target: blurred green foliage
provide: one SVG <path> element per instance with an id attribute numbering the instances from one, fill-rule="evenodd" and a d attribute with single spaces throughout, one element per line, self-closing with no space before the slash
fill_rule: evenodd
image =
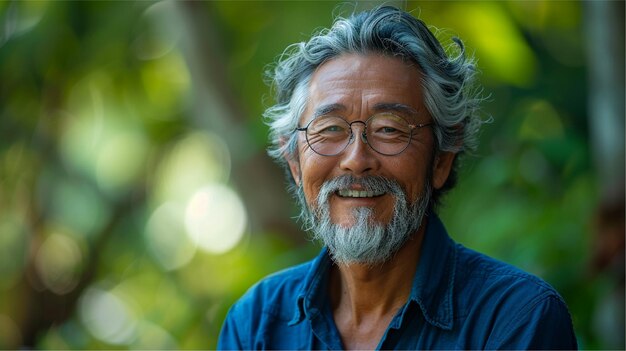
<path id="1" fill-rule="evenodd" d="M 299 2 L 78 2 L 0 1 L 0 323 L 0 348 L 91 349 L 214 348 L 222 321 L 230 305 L 255 282 L 267 274 L 311 258 L 319 248 L 290 226 L 296 208 L 284 209 L 268 201 L 266 189 L 283 189 L 283 180 L 264 155 L 268 133 L 260 116 L 270 102 L 268 88 L 263 82 L 263 72 L 290 43 L 306 40 L 314 30 L 331 25 L 333 14 L 371 7 L 377 3 Z M 483 111 L 495 120 L 484 129 L 478 154 L 464 158 L 459 184 L 445 199 L 442 216 L 452 236 L 461 243 L 543 277 L 560 291 L 570 306 L 581 348 L 619 347 L 599 334 L 596 321 L 603 318 L 599 301 L 615 287 L 616 281 L 608 275 L 590 275 L 589 268 L 593 245 L 592 224 L 599 198 L 589 141 L 587 102 L 588 91 L 582 3 L 565 1 L 451 2 L 406 2 L 405 7 L 438 29 L 437 34 L 446 44 L 457 34 L 477 57 L 486 94 L 491 96 Z M 266 164 L 275 171 L 256 173 L 254 166 Z"/>

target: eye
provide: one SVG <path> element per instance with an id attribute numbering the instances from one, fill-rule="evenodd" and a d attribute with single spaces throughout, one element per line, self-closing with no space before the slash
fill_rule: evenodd
<path id="1" fill-rule="evenodd" d="M 370 118 L 368 126 L 372 132 L 372 134 L 380 138 L 390 139 L 403 137 L 411 132 L 407 122 L 403 118 L 390 113 L 381 113 Z"/>
<path id="2" fill-rule="evenodd" d="M 382 127 L 380 130 L 380 132 L 385 133 L 395 133 L 399 131 L 395 128 L 391 127 Z"/>
<path id="3" fill-rule="evenodd" d="M 391 126 L 381 126 L 373 130 L 374 135 L 385 136 L 389 137 L 391 136 L 395 136 L 401 134 L 402 132 L 401 130 L 395 127 Z"/>
<path id="4" fill-rule="evenodd" d="M 345 134 L 349 127 L 345 121 L 336 117 L 330 117 L 326 118 L 321 118 L 313 122 L 309 128 L 310 134 L 320 134 L 328 136 L 340 134 Z"/>
<path id="5" fill-rule="evenodd" d="M 338 125 L 332 125 L 323 129 L 321 132 L 343 132 L 344 130 L 344 128 L 342 126 Z"/>

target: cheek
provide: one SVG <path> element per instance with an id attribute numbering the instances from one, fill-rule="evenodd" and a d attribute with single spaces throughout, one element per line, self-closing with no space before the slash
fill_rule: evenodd
<path id="1" fill-rule="evenodd" d="M 301 163 L 302 181 L 302 186 L 307 202 L 311 206 L 315 206 L 317 197 L 320 189 L 323 184 L 328 178 L 329 173 L 327 170 L 327 165 L 322 161 L 315 159 L 315 157 L 306 157 L 302 156 L 303 162 Z"/>
<path id="2" fill-rule="evenodd" d="M 422 159 L 418 160 L 414 158 L 408 158 L 388 164 L 387 169 L 393 170 L 389 177 L 397 181 L 406 195 L 409 202 L 412 203 L 424 194 L 424 189 L 425 185 L 431 183 L 430 177 L 432 173 L 432 165 L 429 159 Z"/>

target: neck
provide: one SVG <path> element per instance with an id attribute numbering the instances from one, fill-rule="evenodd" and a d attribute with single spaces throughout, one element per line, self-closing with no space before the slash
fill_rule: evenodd
<path id="1" fill-rule="evenodd" d="M 390 320 L 399 308 L 405 304 L 411 291 L 413 278 L 418 264 L 425 225 L 425 219 L 423 225 L 418 230 L 389 261 L 375 266 L 359 264 L 341 264 L 333 267 L 331 271 L 329 289 L 334 315 L 349 319 L 356 325 L 363 323 L 369 324 L 373 321 Z"/>

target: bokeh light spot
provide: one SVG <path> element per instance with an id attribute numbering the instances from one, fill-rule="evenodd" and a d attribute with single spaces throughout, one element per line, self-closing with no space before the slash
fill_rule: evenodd
<path id="1" fill-rule="evenodd" d="M 149 250 L 159 263 L 167 270 L 172 270 L 185 265 L 193 258 L 196 248 L 185 233 L 185 227 L 183 221 L 184 209 L 180 206 L 172 202 L 168 202 L 157 208 L 152 214 L 146 225 L 146 229 L 144 233 Z"/>
<path id="2" fill-rule="evenodd" d="M 175 339 L 168 331 L 158 325 L 145 321 L 141 321 L 138 326 L 137 338 L 130 346 L 131 349 L 152 350 L 170 350 L 179 348 Z"/>
<path id="3" fill-rule="evenodd" d="M 136 337 L 136 321 L 132 312 L 121 298 L 110 292 L 99 288 L 91 287 L 85 293 L 80 301 L 79 309 L 80 317 L 82 322 L 93 336 L 102 341 L 115 345 L 128 344 Z"/>
<path id="4" fill-rule="evenodd" d="M 221 182 L 227 180 L 230 172 L 230 155 L 226 144 L 220 137 L 213 133 L 193 132 L 176 144 L 174 148 L 164 156 L 156 171 L 156 175 L 154 191 L 154 204 L 160 204 L 170 201 L 175 201 L 181 203 L 186 203 L 196 190 L 208 183 Z"/>
<path id="5" fill-rule="evenodd" d="M 236 246 L 243 236 L 247 221 L 246 213 L 242 202 L 238 195 L 231 189 L 221 184 L 214 184 L 202 188 L 193 195 L 187 206 L 185 213 L 185 225 L 189 236 L 201 248 L 210 253 L 224 253 Z"/>
<path id="6" fill-rule="evenodd" d="M 138 36 L 133 45 L 134 52 L 139 59 L 148 60 L 159 58 L 170 52 L 175 48 L 182 33 L 180 21 L 174 20 L 178 18 L 171 16 L 176 10 L 176 3 L 173 1 L 159 1 L 149 7 L 143 14 L 140 20 L 140 25 L 143 30 Z"/>
<path id="7" fill-rule="evenodd" d="M 79 246 L 74 239 L 67 235 L 55 232 L 48 236 L 39 248 L 36 258 L 35 263 L 37 271 L 42 282 L 49 290 L 57 294 L 64 294 L 69 292 L 75 288 L 78 283 L 78 279 L 83 259 Z"/>
<path id="8" fill-rule="evenodd" d="M 141 134 L 133 132 L 129 127 L 126 131 L 121 131 L 112 135 L 104 141 L 97 157 L 96 173 L 99 186 L 106 191 L 110 193 L 122 192 L 134 183 L 142 173 L 145 159 L 149 149 L 149 145 L 147 141 Z"/>
<path id="9" fill-rule="evenodd" d="M 7 41 L 13 37 L 18 36 L 27 32 L 36 26 L 41 20 L 45 14 L 47 8 L 48 2 L 44 1 L 21 1 L 17 2 L 4 2 L 8 8 L 3 12 L 0 6 L 0 12 L 3 16 L 3 22 L 2 29 L 0 32 L 0 47 Z"/>
<path id="10" fill-rule="evenodd" d="M 81 171 L 84 175 L 95 178 L 95 161 L 94 154 L 97 153 L 99 144 L 102 139 L 103 125 L 105 121 L 103 107 L 102 94 L 98 88 L 96 88 L 97 83 L 89 81 L 84 83 L 84 81 L 77 84 L 72 90 L 70 97 L 70 102 L 76 101 L 73 107 L 75 113 L 65 115 L 63 133 L 60 143 L 61 156 L 64 162 L 77 170 Z M 82 87 L 92 94 L 86 95 L 86 92 L 79 92 Z"/>

